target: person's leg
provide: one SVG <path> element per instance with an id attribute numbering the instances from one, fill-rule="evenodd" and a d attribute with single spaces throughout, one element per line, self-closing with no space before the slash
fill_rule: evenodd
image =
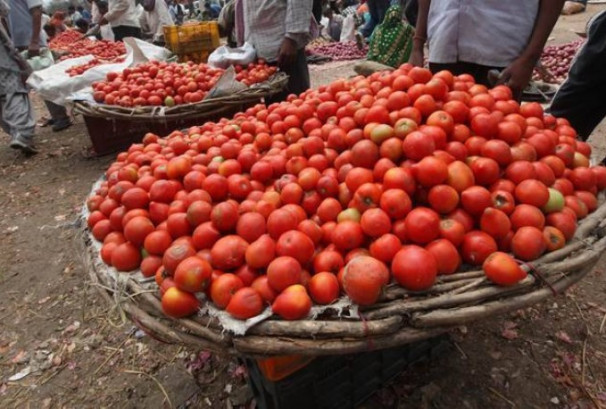
<path id="1" fill-rule="evenodd" d="M 368 10 L 370 17 L 368 21 L 360 31 L 363 36 L 367 38 L 371 36 L 374 29 L 378 23 L 378 19 L 377 0 L 368 0 L 367 2 Z"/>
<path id="2" fill-rule="evenodd" d="M 44 102 L 51 116 L 52 122 L 52 128 L 54 132 L 58 132 L 67 128 L 71 126 L 72 124 L 71 120 L 68 115 L 65 107 L 61 106 L 50 101 L 45 100 Z"/>
<path id="3" fill-rule="evenodd" d="M 587 139 L 593 130 L 606 115 L 606 104 L 604 104 L 604 95 L 606 91 L 606 72 L 604 68 L 606 61 L 606 12 L 603 12 L 593 20 L 589 29 L 587 41 L 574 60 L 567 79 L 555 95 L 550 108 L 551 113 L 555 116 L 566 118 L 577 131 L 581 139 Z"/>
<path id="4" fill-rule="evenodd" d="M 290 94 L 299 94 L 309 89 L 310 87 L 310 77 L 305 50 L 301 48 L 297 53 L 296 61 L 290 68 L 284 71 L 289 77 L 288 83 L 285 90 L 266 99 L 266 103 L 268 104 L 285 100 Z"/>
<path id="5" fill-rule="evenodd" d="M 37 152 L 33 145 L 33 141 L 35 129 L 35 116 L 33 107 L 27 93 L 21 92 L 9 94 L 2 96 L 2 116 L 3 128 L 7 128 L 11 137 L 10 148 L 19 149 L 26 153 L 32 154 Z"/>

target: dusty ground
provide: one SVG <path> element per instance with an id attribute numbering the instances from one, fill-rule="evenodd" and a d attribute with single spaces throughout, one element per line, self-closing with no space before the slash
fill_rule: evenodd
<path id="1" fill-rule="evenodd" d="M 87 159 L 81 154 L 88 145 L 86 132 L 81 118 L 77 118 L 75 127 L 56 135 L 47 128 L 39 129 L 37 140 L 42 153 L 28 159 L 8 149 L 6 135 L 0 135 L 0 349 L 0 408 L 91 408 L 232 407 L 246 404 L 252 406 L 241 367 L 225 358 L 161 343 L 144 335 L 107 305 L 88 284 L 87 276 L 78 254 L 77 235 L 74 226 L 80 207 L 91 186 L 113 157 Z M 413 368 L 362 407 L 369 408 L 575 408 L 606 407 L 606 301 L 606 279 L 603 261 L 583 282 L 565 295 L 529 309 L 462 328 L 452 334 L 453 346 L 447 353 Z M 561 19 L 550 43 L 575 40 L 574 31 L 584 28 L 585 21 L 596 9 L 594 5 L 586 14 Z M 314 67 L 313 76 L 316 85 L 351 73 L 351 64 Z"/>

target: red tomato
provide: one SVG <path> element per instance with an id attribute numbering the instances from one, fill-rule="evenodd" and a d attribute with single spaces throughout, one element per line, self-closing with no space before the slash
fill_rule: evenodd
<path id="1" fill-rule="evenodd" d="M 517 257 L 525 261 L 529 261 L 534 260 L 541 256 L 546 249 L 546 244 L 544 239 L 542 230 L 531 226 L 524 226 L 517 230 L 512 239 L 511 245 L 513 254 Z"/>
<path id="2" fill-rule="evenodd" d="M 431 253 L 435 258 L 437 262 L 438 274 L 452 274 L 457 271 L 461 263 L 461 258 L 457 249 L 450 240 L 443 239 L 437 239 L 427 245 L 425 249 Z"/>
<path id="3" fill-rule="evenodd" d="M 176 287 L 171 287 L 166 290 L 162 297 L 162 308 L 164 313 L 169 316 L 176 318 L 182 318 L 193 314 L 199 310 L 199 302 L 195 296 L 188 292 L 181 290 Z"/>
<path id="4" fill-rule="evenodd" d="M 408 213 L 405 219 L 406 234 L 409 239 L 416 243 L 425 244 L 435 239 L 439 236 L 439 229 L 440 219 L 438 214 L 434 211 L 428 208 L 422 207 L 417 207 Z"/>
<path id="5" fill-rule="evenodd" d="M 307 285 L 312 300 L 319 304 L 329 304 L 333 302 L 338 298 L 340 289 L 336 275 L 330 272 L 322 271 L 312 276 Z"/>
<path id="6" fill-rule="evenodd" d="M 207 261 L 196 256 L 192 256 L 185 259 L 179 263 L 173 275 L 173 279 L 177 287 L 184 291 L 193 292 L 191 293 L 205 291 L 210 284 L 212 269 L 211 265 Z"/>
<path id="7" fill-rule="evenodd" d="M 244 284 L 241 279 L 234 274 L 226 273 L 220 275 L 212 281 L 210 288 L 210 296 L 213 302 L 218 308 L 223 309 L 227 307 L 233 296 L 237 291 L 244 287 Z"/>
<path id="8" fill-rule="evenodd" d="M 241 320 L 245 320 L 253 317 L 261 313 L 263 309 L 263 300 L 260 294 L 252 288 L 248 287 L 244 287 L 237 290 L 231 297 L 227 305 L 226 310 L 233 317 Z"/>
<path id="9" fill-rule="evenodd" d="M 414 245 L 408 245 L 402 247 L 394 257 L 391 267 L 392 273 L 396 281 L 405 288 L 414 291 L 422 291 L 428 289 L 434 284 L 438 270 L 438 264 L 433 254 L 421 247 Z"/>
<path id="10" fill-rule="evenodd" d="M 312 302 L 304 286 L 298 284 L 290 286 L 280 293 L 272 303 L 272 311 L 284 319 L 289 320 L 295 320 L 303 318 L 308 314 L 311 308 Z"/>
<path id="11" fill-rule="evenodd" d="M 481 265 L 489 255 L 497 251 L 497 244 L 493 238 L 485 232 L 475 230 L 468 233 L 464 237 L 461 246 L 461 253 L 464 261 L 473 265 Z"/>
<path id="12" fill-rule="evenodd" d="M 360 305 L 371 305 L 375 303 L 380 295 L 384 286 L 389 282 L 389 271 L 386 265 L 380 261 L 372 257 L 360 255 L 354 258 L 346 264 L 342 278 L 343 288 L 347 295 L 356 303 Z"/>
<path id="13" fill-rule="evenodd" d="M 527 274 L 509 254 L 501 252 L 494 252 L 483 262 L 483 269 L 488 279 L 499 285 L 506 286 L 511 286 L 526 278 Z"/>

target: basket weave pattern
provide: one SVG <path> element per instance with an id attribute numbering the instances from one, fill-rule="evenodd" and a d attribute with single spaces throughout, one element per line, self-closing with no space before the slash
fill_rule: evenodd
<path id="1" fill-rule="evenodd" d="M 235 354 L 261 356 L 285 354 L 326 355 L 346 354 L 391 347 L 426 339 L 447 331 L 455 326 L 526 307 L 559 294 L 580 280 L 591 271 L 606 248 L 606 203 L 601 203 L 600 207 L 580 223 L 574 238 L 563 248 L 547 254 L 532 263 L 523 266 L 530 274 L 522 282 L 510 287 L 496 286 L 487 280 L 482 270 L 461 272 L 439 277 L 433 287 L 424 292 L 413 293 L 395 285 L 388 287 L 379 303 L 360 311 L 360 320 L 342 319 L 333 314 L 322 315 L 313 320 L 285 321 L 272 317 L 254 326 L 243 336 L 234 336 L 224 331 L 217 320 L 208 316 L 199 316 L 182 319 L 169 318 L 163 314 L 158 290 L 154 283 L 151 291 L 131 275 L 112 273 L 102 265 L 98 252 L 92 247 L 88 233 L 85 254 L 88 259 L 89 273 L 92 281 L 109 302 L 118 302 L 123 311 L 139 326 L 153 336 L 164 341 Z"/>

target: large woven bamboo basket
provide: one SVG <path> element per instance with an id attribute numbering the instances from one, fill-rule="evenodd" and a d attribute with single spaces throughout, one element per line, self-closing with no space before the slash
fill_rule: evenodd
<path id="1" fill-rule="evenodd" d="M 177 105 L 172 107 L 159 106 L 123 107 L 114 105 L 100 104 L 82 100 L 74 102 L 74 111 L 87 116 L 126 120 L 134 122 L 167 121 L 208 118 L 213 119 L 224 114 L 233 113 L 234 109 L 238 110 L 255 104 L 268 97 L 283 91 L 288 81 L 288 76 L 283 73 L 277 73 L 265 82 L 254 85 L 242 90 L 224 96 L 209 98 L 197 103 Z"/>
<path id="2" fill-rule="evenodd" d="M 92 236 L 84 230 L 85 255 L 91 280 L 109 302 L 117 304 L 136 324 L 155 338 L 168 342 L 242 355 L 263 356 L 284 354 L 323 355 L 347 354 L 391 347 L 430 338 L 457 326 L 523 308 L 560 294 L 588 274 L 595 266 L 606 247 L 606 203 L 602 202 L 598 209 L 580 222 L 574 238 L 563 248 L 547 254 L 532 263 L 522 266 L 530 273 L 525 280 L 511 287 L 496 286 L 487 280 L 482 270 L 472 270 L 439 277 L 433 287 L 426 291 L 413 293 L 395 285 L 388 286 L 379 304 L 359 310 L 359 319 L 347 319 L 328 312 L 321 314 L 315 318 L 296 321 L 285 321 L 273 316 L 249 328 L 245 335 L 237 336 L 225 330 L 215 318 L 203 314 L 185 319 L 172 319 L 163 314 L 157 285 L 139 274 L 118 273 L 104 265 L 92 243 Z"/>

